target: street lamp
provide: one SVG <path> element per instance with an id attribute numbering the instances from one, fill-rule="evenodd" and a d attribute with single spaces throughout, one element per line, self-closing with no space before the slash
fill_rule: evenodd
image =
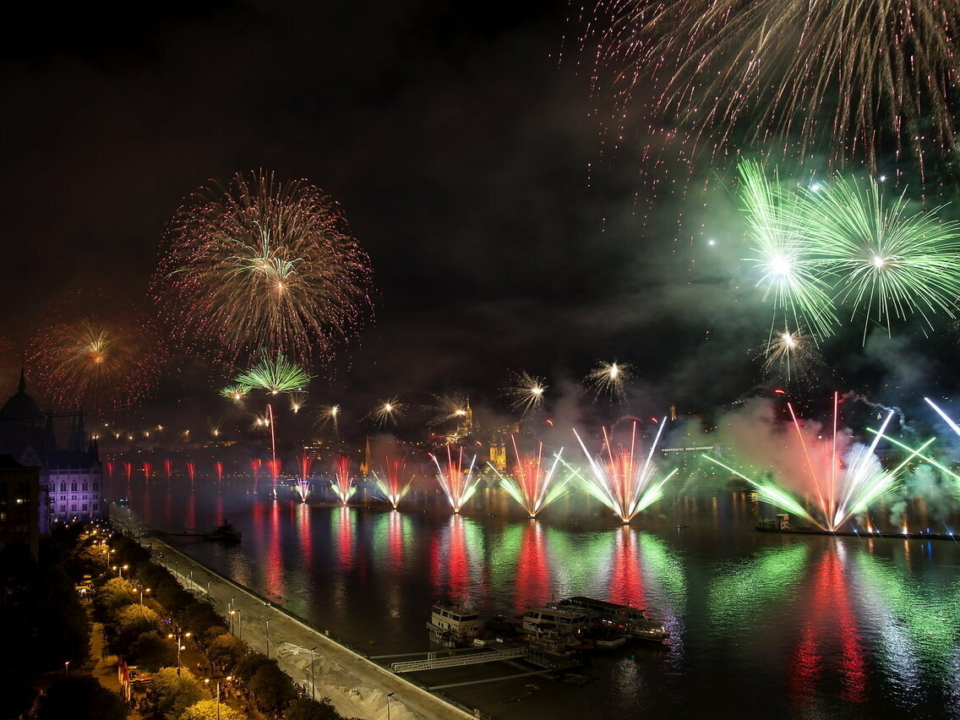
<path id="1" fill-rule="evenodd" d="M 234 631 L 233 621 L 233 617 L 236 613 L 237 617 L 237 632 L 238 638 L 242 640 L 241 609 L 231 609 L 228 613 L 230 617 L 230 632 L 233 633 Z"/>
<path id="2" fill-rule="evenodd" d="M 315 652 L 317 648 L 315 645 L 314 647 L 310 649 L 311 655 L 311 700 L 315 701 Z"/>
<path id="3" fill-rule="evenodd" d="M 192 636 L 190 632 L 185 633 L 173 633 L 168 635 L 169 640 L 176 637 L 177 645 L 177 673 L 179 677 L 181 674 L 181 670 L 180 651 L 187 648 L 181 644 L 182 639 Z"/>
<path id="4" fill-rule="evenodd" d="M 64 664 L 65 671 L 64 672 L 66 678 L 68 675 L 68 670 L 70 662 L 70 660 L 66 660 Z"/>
<path id="5" fill-rule="evenodd" d="M 269 625 L 269 619 L 265 619 L 265 625 L 266 631 L 265 629 L 266 645 L 266 656 L 268 660 L 270 657 L 270 648 Z"/>
<path id="6" fill-rule="evenodd" d="M 145 589 L 141 587 L 140 592 L 140 604 L 143 605 L 143 597 L 144 593 L 145 593 L 149 594 L 151 591 L 150 587 Z"/>
<path id="7" fill-rule="evenodd" d="M 232 680 L 232 676 L 219 676 L 212 678 L 206 678 L 204 682 L 208 684 L 211 680 L 216 680 L 216 698 L 217 716 L 218 720 L 220 720 L 220 680 Z"/>

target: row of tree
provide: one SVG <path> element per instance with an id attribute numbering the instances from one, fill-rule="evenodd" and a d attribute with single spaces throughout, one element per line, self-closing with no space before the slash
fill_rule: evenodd
<path id="1" fill-rule="evenodd" d="M 329 702 L 317 702 L 301 696 L 291 679 L 279 667 L 278 662 L 254 651 L 224 627 L 224 620 L 209 603 L 184 590 L 169 571 L 151 561 L 150 552 L 128 538 L 116 534 L 110 541 L 116 563 L 126 567 L 127 578 L 136 578 L 139 589 L 126 579 L 112 578 L 100 584 L 95 595 L 95 611 L 111 629 L 108 637 L 110 648 L 144 670 L 155 671 L 150 695 L 153 699 L 156 717 L 163 720 L 197 720 L 216 717 L 217 703 L 209 699 L 200 681 L 186 668 L 166 667 L 176 664 L 176 642 L 188 631 L 221 676 L 229 676 L 243 688 L 261 711 L 290 720 L 341 720 L 340 716 Z M 221 720 L 229 720 L 237 715 L 223 704 L 219 706 Z"/>

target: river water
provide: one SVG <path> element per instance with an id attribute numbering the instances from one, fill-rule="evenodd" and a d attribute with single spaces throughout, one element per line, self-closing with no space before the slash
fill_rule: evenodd
<path id="1" fill-rule="evenodd" d="M 587 685 L 568 685 L 536 676 L 500 682 L 449 687 L 446 693 L 497 718 L 737 717 L 758 714 L 790 718 L 960 718 L 960 546 L 957 542 L 764 535 L 751 529 L 760 514 L 773 514 L 742 493 L 728 492 L 665 500 L 630 526 L 621 526 L 603 510 L 573 495 L 547 510 L 540 521 L 520 517 L 498 490 L 481 490 L 462 515 L 453 515 L 438 495 L 424 493 L 405 499 L 398 513 L 359 497 L 356 507 L 336 507 L 328 494 L 299 502 L 291 489 L 281 488 L 277 499 L 252 493 L 252 483 L 235 480 L 195 489 L 174 480 L 128 489 L 131 509 L 154 527 L 172 532 L 210 529 L 225 517 L 243 532 L 243 543 L 231 546 L 183 537 L 171 539 L 186 553 L 373 656 L 427 650 L 426 621 L 435 598 L 471 603 L 485 615 L 522 613 L 525 607 L 572 595 L 584 595 L 645 608 L 672 632 L 668 647 L 635 645 L 607 655 L 593 654 Z M 427 686 L 455 685 L 487 676 L 473 667 L 418 675 Z M 517 674 L 516 668 L 499 668 L 502 675 Z"/>

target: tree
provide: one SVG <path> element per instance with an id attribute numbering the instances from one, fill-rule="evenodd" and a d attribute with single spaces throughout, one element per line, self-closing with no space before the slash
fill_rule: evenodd
<path id="1" fill-rule="evenodd" d="M 291 703 L 287 708 L 284 714 L 284 720 L 342 720 L 343 716 L 339 714 L 333 706 L 327 702 L 321 702 L 306 698 L 298 698 Z"/>
<path id="2" fill-rule="evenodd" d="M 175 666 L 177 661 L 176 643 L 162 636 L 158 632 L 152 631 L 151 632 L 141 633 L 134 642 L 130 645 L 129 652 L 131 663 L 136 664 L 148 672 L 155 672 L 161 668 Z"/>
<path id="3" fill-rule="evenodd" d="M 229 634 L 222 634 L 210 641 L 207 647 L 207 655 L 213 660 L 229 668 L 234 668 L 246 652 L 246 647 L 245 643 L 234 636 Z"/>
<path id="4" fill-rule="evenodd" d="M 98 618 L 107 622 L 120 608 L 138 602 L 138 594 L 134 589 L 133 585 L 123 578 L 112 578 L 97 590 L 94 600 Z"/>
<path id="5" fill-rule="evenodd" d="M 249 684 L 252 679 L 258 670 L 264 665 L 277 662 L 267 658 L 265 655 L 257 652 L 250 652 L 243 657 L 236 665 L 234 674 L 245 682 Z"/>
<path id="6" fill-rule="evenodd" d="M 121 608 L 117 611 L 112 628 L 115 634 L 112 645 L 118 653 L 124 655 L 129 653 L 132 645 L 141 634 L 148 633 L 158 630 L 160 623 L 158 614 L 145 605 L 133 604 Z"/>
<path id="7" fill-rule="evenodd" d="M 157 698 L 157 715 L 167 720 L 180 720 L 187 708 L 197 703 L 204 698 L 204 694 L 200 686 L 189 671 L 185 670 L 178 676 L 176 668 L 163 668 L 154 675 L 153 682 L 153 690 Z"/>
<path id="8" fill-rule="evenodd" d="M 289 703 L 297 697 L 292 681 L 288 675 L 281 671 L 275 662 L 268 662 L 259 668 L 249 682 L 250 691 L 256 696 L 258 705 L 265 711 L 280 714 Z"/>
<path id="9" fill-rule="evenodd" d="M 218 704 L 216 700 L 202 700 L 189 707 L 181 717 L 181 720 L 244 720 L 244 716 L 229 706 L 222 702 L 219 703 L 219 713 L 218 710 Z"/>
<path id="10" fill-rule="evenodd" d="M 97 681 L 90 677 L 74 676 L 57 680 L 39 702 L 36 716 L 37 720 L 60 720 L 65 717 L 74 720 L 124 720 L 127 716 L 127 707 L 116 695 L 100 685 Z"/>

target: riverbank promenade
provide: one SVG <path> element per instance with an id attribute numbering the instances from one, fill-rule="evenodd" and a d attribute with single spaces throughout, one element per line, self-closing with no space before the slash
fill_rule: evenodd
<path id="1" fill-rule="evenodd" d="M 308 697 L 327 698 L 343 717 L 361 720 L 464 720 L 481 716 L 457 706 L 381 666 L 328 636 L 327 631 L 315 629 L 267 599 L 220 575 L 156 536 L 146 536 L 141 521 L 126 508 L 112 503 L 110 521 L 114 527 L 151 548 L 154 561 L 165 565 L 186 589 L 208 599 L 230 627 L 231 631 L 255 650 L 278 660 L 281 669 L 303 688 Z"/>

